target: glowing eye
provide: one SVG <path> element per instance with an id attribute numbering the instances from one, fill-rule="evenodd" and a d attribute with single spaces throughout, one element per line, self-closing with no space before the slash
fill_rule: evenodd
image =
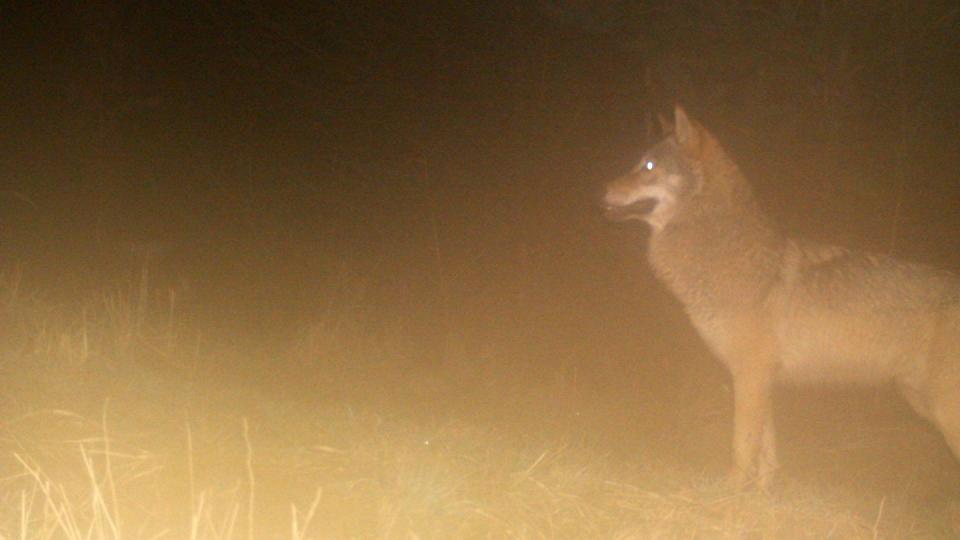
<path id="1" fill-rule="evenodd" d="M 653 170 L 655 165 L 653 161 L 649 160 L 643 164 L 643 168 L 648 171 Z"/>

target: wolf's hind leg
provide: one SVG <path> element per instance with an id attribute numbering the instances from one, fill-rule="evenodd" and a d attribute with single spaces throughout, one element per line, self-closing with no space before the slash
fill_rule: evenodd
<path id="1" fill-rule="evenodd" d="M 933 420 L 943 435 L 957 460 L 960 461 L 960 380 L 958 383 L 936 398 L 933 408 Z"/>

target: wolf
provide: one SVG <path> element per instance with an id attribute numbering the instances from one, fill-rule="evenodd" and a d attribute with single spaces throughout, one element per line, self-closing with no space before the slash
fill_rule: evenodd
<path id="1" fill-rule="evenodd" d="M 608 184 L 603 199 L 606 216 L 613 221 L 639 220 L 649 224 L 648 261 L 656 276 L 678 298 L 699 335 L 732 376 L 734 398 L 733 463 L 728 480 L 742 488 L 752 484 L 766 490 L 778 466 L 771 396 L 775 383 L 893 383 L 915 411 L 937 426 L 955 456 L 960 460 L 960 277 L 949 272 L 887 256 L 806 241 L 786 235 L 761 209 L 746 177 L 714 136 L 677 104 L 665 138 L 650 148 L 633 170 Z"/>

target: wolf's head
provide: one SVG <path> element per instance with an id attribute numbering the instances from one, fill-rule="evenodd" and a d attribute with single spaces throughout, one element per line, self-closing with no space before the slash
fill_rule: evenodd
<path id="1" fill-rule="evenodd" d="M 700 207 L 705 191 L 727 191 L 727 186 L 707 186 L 707 179 L 716 175 L 710 172 L 721 172 L 719 181 L 710 183 L 727 183 L 731 180 L 738 181 L 739 173 L 709 132 L 698 123 L 690 118 L 682 107 L 678 105 L 675 110 L 674 124 L 665 126 L 666 137 L 647 151 L 637 166 L 627 174 L 607 184 L 604 202 L 607 218 L 616 221 L 639 220 L 646 221 L 657 231 L 684 214 L 693 207 Z"/>

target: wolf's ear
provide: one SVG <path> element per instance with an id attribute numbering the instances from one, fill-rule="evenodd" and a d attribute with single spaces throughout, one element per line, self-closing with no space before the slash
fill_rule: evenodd
<path id="1" fill-rule="evenodd" d="M 657 117 L 662 136 L 667 137 L 673 134 L 675 129 L 674 123 L 669 120 L 663 113 L 657 113 Z"/>
<path id="2" fill-rule="evenodd" d="M 698 123 L 689 119 L 685 110 L 681 105 L 677 104 L 675 108 L 675 133 L 676 139 L 682 149 L 695 154 L 699 151 L 700 141 L 700 135 Z"/>

